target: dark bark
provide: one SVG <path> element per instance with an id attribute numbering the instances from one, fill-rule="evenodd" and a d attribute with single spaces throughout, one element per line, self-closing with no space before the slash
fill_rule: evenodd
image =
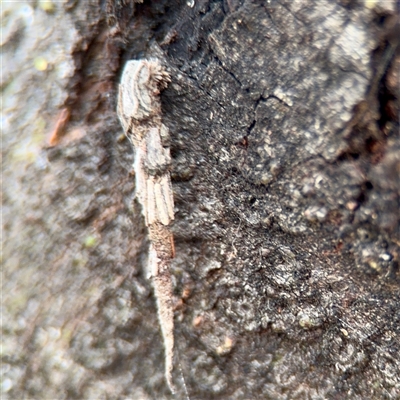
<path id="1" fill-rule="evenodd" d="M 400 156 L 399 115 L 399 23 L 394 3 L 289 1 L 195 1 L 192 8 L 186 2 L 148 1 L 142 3 L 111 1 L 70 1 L 47 10 L 43 2 L 27 5 L 20 3 L 2 11 L 7 31 L 3 36 L 4 71 L 3 210 L 4 233 L 3 314 L 3 399 L 142 399 L 185 398 L 179 364 L 191 399 L 392 399 L 400 397 L 399 188 Z M 182 391 L 172 397 L 164 380 L 164 352 L 151 284 L 144 274 L 148 245 L 139 206 L 134 200 L 133 154 L 116 117 L 116 94 L 120 71 L 127 59 L 158 57 L 171 74 L 172 82 L 162 94 L 163 118 L 171 133 L 173 191 L 176 202 L 174 232 L 177 255 L 172 269 L 177 300 L 175 339 L 177 343 L 175 378 Z"/>

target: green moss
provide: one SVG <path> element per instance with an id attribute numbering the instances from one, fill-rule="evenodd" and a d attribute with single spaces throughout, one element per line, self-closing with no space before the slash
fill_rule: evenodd
<path id="1" fill-rule="evenodd" d="M 95 236 L 91 235 L 90 235 L 85 238 L 84 245 L 85 247 L 90 248 L 95 247 L 97 243 L 97 240 Z"/>

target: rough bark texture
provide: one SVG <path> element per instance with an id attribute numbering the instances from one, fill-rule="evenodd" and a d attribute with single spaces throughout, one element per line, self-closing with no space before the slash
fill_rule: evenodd
<path id="1" fill-rule="evenodd" d="M 191 399 L 394 399 L 400 397 L 399 184 L 400 162 L 399 113 L 399 24 L 394 2 L 338 0 L 334 1 L 146 1 L 142 4 L 119 0 L 69 1 L 63 3 L 35 2 L 2 3 L 3 38 L 3 232 L 4 242 L 2 296 L 3 340 L 2 399 L 184 399 L 179 364 Z M 118 76 L 126 59 L 158 57 L 170 73 L 173 81 L 162 94 L 163 120 L 170 130 L 173 164 L 176 258 L 172 269 L 177 303 L 175 318 L 177 350 L 175 379 L 182 392 L 172 397 L 164 380 L 164 351 L 151 284 L 144 270 L 148 249 L 146 233 L 138 204 L 134 200 L 133 155 L 115 115 Z"/>

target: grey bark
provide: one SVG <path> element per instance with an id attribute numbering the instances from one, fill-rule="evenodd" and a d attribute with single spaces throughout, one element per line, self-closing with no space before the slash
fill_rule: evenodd
<path id="1" fill-rule="evenodd" d="M 191 399 L 389 399 L 400 398 L 399 201 L 400 144 L 398 118 L 399 104 L 399 25 L 395 2 L 351 1 L 322 2 L 306 1 L 145 1 L 142 5 L 127 1 L 90 1 L 2 3 L 3 33 L 3 162 L 2 399 L 185 399 L 182 374 Z M 175 337 L 177 344 L 175 379 L 182 391 L 172 397 L 164 380 L 164 351 L 151 284 L 146 278 L 147 240 L 139 206 L 134 199 L 133 155 L 116 117 L 116 96 L 120 70 L 127 59 L 158 57 L 171 74 L 172 82 L 162 94 L 163 120 L 171 131 L 172 173 L 175 207 L 174 235 L 177 255 L 172 270 L 176 298 Z"/>

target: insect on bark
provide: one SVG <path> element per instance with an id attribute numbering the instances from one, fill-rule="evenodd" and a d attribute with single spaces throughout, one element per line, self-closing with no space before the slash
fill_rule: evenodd
<path id="1" fill-rule="evenodd" d="M 159 95 L 161 90 L 165 88 L 170 81 L 170 76 L 157 60 L 129 60 L 126 65 L 123 72 L 119 89 L 117 112 L 125 134 L 133 145 L 135 153 L 134 167 L 136 182 L 136 195 L 142 207 L 142 212 L 148 229 L 150 244 L 148 260 L 148 271 L 153 283 L 158 309 L 158 316 L 165 347 L 165 372 L 166 380 L 172 392 L 176 391 L 172 381 L 173 358 L 174 352 L 174 319 L 172 301 L 172 288 L 170 272 L 170 265 L 174 255 L 174 244 L 170 226 L 174 218 L 174 206 L 170 175 L 170 162 L 169 135 L 167 127 L 162 124 L 161 107 Z"/>

